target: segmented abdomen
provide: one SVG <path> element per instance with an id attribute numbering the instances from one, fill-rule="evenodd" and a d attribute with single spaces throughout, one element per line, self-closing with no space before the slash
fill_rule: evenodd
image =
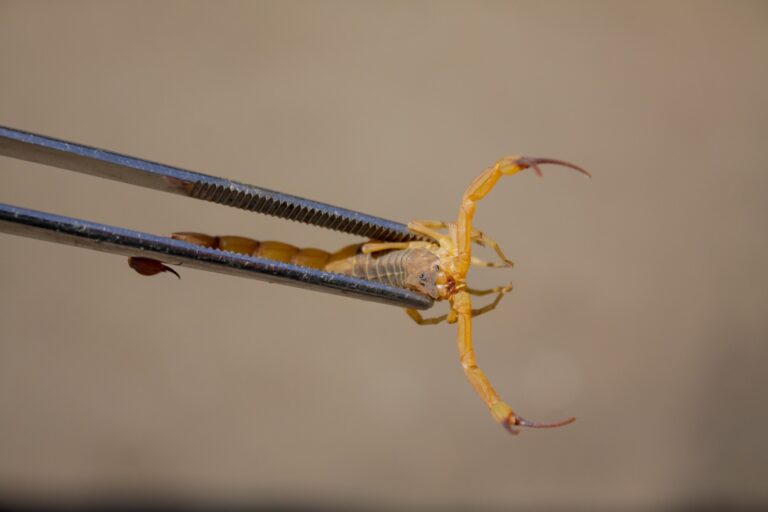
<path id="1" fill-rule="evenodd" d="M 357 254 L 347 258 L 339 259 L 326 265 L 325 270 L 361 278 L 403 288 L 409 288 L 408 283 L 412 268 L 414 258 L 424 251 L 423 249 L 406 249 L 370 254 Z"/>
<path id="2" fill-rule="evenodd" d="M 426 249 L 408 249 L 378 252 L 371 254 L 361 253 L 362 244 L 349 245 L 333 253 L 313 248 L 299 248 L 282 242 L 270 241 L 262 241 L 236 236 L 214 236 L 190 232 L 172 233 L 172 238 L 207 247 L 239 253 L 333 272 L 404 288 L 413 288 L 418 281 L 418 273 L 428 269 L 437 262 L 436 256 Z"/>
<path id="3" fill-rule="evenodd" d="M 259 241 L 244 237 L 236 236 L 212 236 L 204 234 L 191 232 L 172 233 L 172 238 L 207 247 L 253 256 L 319 269 L 324 269 L 326 265 L 334 256 L 323 250 L 311 248 L 299 248 L 282 242 L 270 241 Z"/>

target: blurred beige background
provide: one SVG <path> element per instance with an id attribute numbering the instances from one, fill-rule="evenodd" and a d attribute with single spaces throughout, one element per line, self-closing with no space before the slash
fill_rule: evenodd
<path id="1" fill-rule="evenodd" d="M 764 2 L 159 2 L 5 2 L 0 3 L 0 123 L 301 195 L 395 219 L 454 218 L 461 192 L 482 169 L 502 155 L 517 152 L 572 160 L 593 170 L 593 181 L 553 166 L 541 181 L 529 173 L 504 180 L 478 210 L 477 223 L 504 245 L 517 266 L 513 270 L 473 272 L 477 286 L 514 280 L 516 289 L 497 312 L 475 323 L 479 360 L 503 395 L 524 416 L 544 421 L 576 414 L 578 423 L 556 431 L 527 431 L 513 439 L 495 425 L 462 376 L 451 326 L 418 327 L 396 308 L 184 269 L 182 279 L 137 277 L 122 258 L 0 234 L 0 496 L 5 499 L 116 496 L 409 509 L 641 509 L 725 502 L 743 506 L 768 505 L 766 420 L 768 246 L 765 235 L 768 185 L 764 147 L 768 125 L 768 5 Z M 241 235 L 333 249 L 351 237 L 0 157 L 0 201 L 157 233 L 185 230 Z"/>

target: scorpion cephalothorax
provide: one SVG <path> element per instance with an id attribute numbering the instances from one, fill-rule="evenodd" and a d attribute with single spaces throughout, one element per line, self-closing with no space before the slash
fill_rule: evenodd
<path id="1" fill-rule="evenodd" d="M 450 306 L 448 313 L 434 318 L 423 318 L 417 310 L 406 310 L 409 316 L 419 324 L 457 323 L 460 361 L 468 381 L 489 409 L 493 418 L 513 434 L 519 433 L 514 427 L 548 428 L 562 426 L 573 422 L 575 417 L 552 423 L 531 422 L 517 415 L 500 397 L 482 370 L 478 368 L 472 343 L 471 318 L 493 310 L 505 294 L 513 288 L 510 284 L 486 290 L 476 290 L 467 286 L 466 279 L 470 266 L 497 267 L 508 267 L 512 264 L 495 241 L 480 231 L 473 229 L 472 222 L 477 202 L 484 198 L 502 176 L 514 174 L 530 167 L 541 176 L 540 164 L 553 164 L 569 167 L 589 176 L 588 171 L 569 163 L 553 159 L 510 156 L 496 162 L 473 181 L 463 195 L 457 220 L 453 223 L 438 221 L 416 221 L 409 223 L 410 230 L 423 236 L 430 241 L 388 243 L 375 241 L 347 246 L 332 254 L 318 249 L 301 249 L 279 242 L 259 242 L 248 238 L 228 236 L 216 237 L 194 233 L 174 233 L 172 237 L 203 246 L 258 256 L 381 282 L 414 290 L 438 300 L 447 300 Z M 165 271 L 176 273 L 161 262 L 145 258 L 130 258 L 130 265 L 141 274 L 150 275 Z M 471 243 L 492 249 L 498 256 L 500 261 L 487 262 L 471 256 Z M 496 294 L 494 301 L 478 309 L 472 309 L 471 295 L 485 295 Z"/>

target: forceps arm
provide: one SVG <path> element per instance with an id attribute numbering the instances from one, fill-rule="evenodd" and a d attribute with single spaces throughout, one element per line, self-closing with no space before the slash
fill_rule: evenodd
<path id="1" fill-rule="evenodd" d="M 0 126 L 0 155 L 34 162 L 200 199 L 384 241 L 397 241 L 419 239 L 405 225 L 370 215 L 262 188 L 53 138 Z M 4 204 L 0 204 L 0 232 L 18 235 L 128 256 L 150 257 L 168 263 L 306 288 L 404 307 L 427 309 L 433 304 L 431 299 L 415 292 L 375 282 L 276 261 L 206 248 L 180 241 L 136 231 Z"/>

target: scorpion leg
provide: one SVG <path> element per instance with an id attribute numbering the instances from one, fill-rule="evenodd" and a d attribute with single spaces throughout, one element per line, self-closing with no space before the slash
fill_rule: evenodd
<path id="1" fill-rule="evenodd" d="M 428 221 L 412 221 L 408 223 L 408 229 L 416 233 L 423 235 L 436 241 L 442 246 L 449 245 L 447 246 L 452 246 L 451 237 L 445 234 L 440 233 L 435 230 L 448 226 L 447 224 L 440 221 Z"/>
<path id="2" fill-rule="evenodd" d="M 473 256 L 471 258 L 471 265 L 480 267 L 495 268 L 506 268 L 512 266 L 512 261 L 506 262 L 489 262 Z"/>
<path id="3" fill-rule="evenodd" d="M 514 265 L 514 264 L 504 253 L 498 243 L 483 232 L 473 229 L 472 236 L 472 240 L 479 245 L 492 249 L 500 258 L 501 262 L 485 262 L 480 260 L 476 261 L 472 261 L 473 264 L 482 266 L 498 268 L 510 267 Z"/>
<path id="4" fill-rule="evenodd" d="M 476 266 L 496 268 L 504 268 L 513 266 L 513 262 L 507 258 L 497 242 L 478 229 L 472 229 L 471 240 L 482 247 L 487 247 L 493 250 L 500 258 L 501 262 L 487 262 L 478 258 L 473 258 L 471 263 Z M 443 235 L 433 230 L 440 229 L 450 229 L 449 223 L 443 221 L 431 220 L 422 220 L 412 222 L 409 226 L 410 229 L 440 241 L 440 239 Z"/>
<path id="5" fill-rule="evenodd" d="M 476 317 L 491 311 L 495 309 L 498 305 L 502 299 L 506 292 L 500 291 L 494 300 L 494 301 L 478 309 L 472 309 L 471 313 L 472 317 Z"/>
<path id="6" fill-rule="evenodd" d="M 480 266 L 500 268 L 505 267 L 510 267 L 514 264 L 504 253 L 498 243 L 482 231 L 473 228 L 471 237 L 472 241 L 481 246 L 491 248 L 499 257 L 502 262 L 487 262 L 480 260 L 473 261 L 473 264 Z M 449 229 L 448 223 L 443 221 L 426 220 L 418 221 L 423 225 L 433 229 Z"/>
<path id="7" fill-rule="evenodd" d="M 554 423 L 539 423 L 529 421 L 515 414 L 511 407 L 502 400 L 491 384 L 485 373 L 477 366 L 476 357 L 472 343 L 472 331 L 471 327 L 473 312 L 469 293 L 465 290 L 459 290 L 451 300 L 451 309 L 457 313 L 458 321 L 458 345 L 460 360 L 466 376 L 472 386 L 489 409 L 493 418 L 512 434 L 520 433 L 515 427 L 520 426 L 535 428 L 551 428 L 566 425 L 574 421 L 574 417 Z"/>
<path id="8" fill-rule="evenodd" d="M 497 307 L 505 294 L 512 290 L 512 282 L 506 285 L 484 290 L 479 290 L 468 288 L 466 289 L 468 294 L 479 296 L 495 293 L 497 294 L 496 298 L 490 303 L 478 309 L 472 309 L 471 312 L 472 317 L 476 317 L 493 310 Z"/>
<path id="9" fill-rule="evenodd" d="M 409 317 L 414 320 L 417 324 L 422 325 L 435 325 L 440 323 L 444 321 L 448 321 L 449 323 L 453 323 L 456 319 L 451 320 L 451 316 L 450 313 L 434 317 L 424 318 L 419 311 L 410 308 L 405 310 Z"/>
<path id="10" fill-rule="evenodd" d="M 494 287 L 495 288 L 485 289 L 481 290 L 468 287 L 466 287 L 467 292 L 471 295 L 478 296 L 482 296 L 500 292 L 507 293 L 512 290 L 513 286 L 512 283 L 508 283 L 507 285 Z"/>

